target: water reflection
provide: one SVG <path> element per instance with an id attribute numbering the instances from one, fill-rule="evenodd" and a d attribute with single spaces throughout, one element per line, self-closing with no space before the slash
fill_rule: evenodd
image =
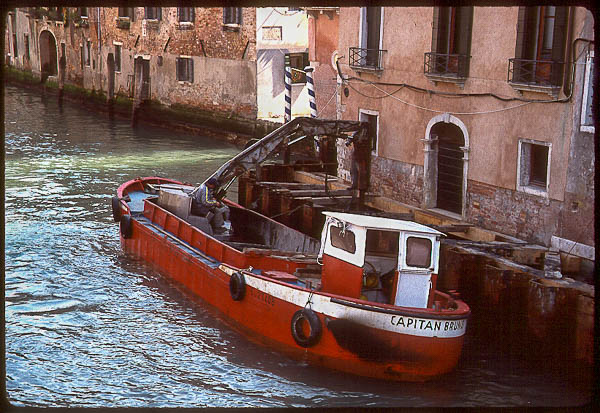
<path id="1" fill-rule="evenodd" d="M 154 269 L 122 252 L 108 201 L 122 182 L 138 176 L 159 175 L 197 184 L 238 150 L 214 139 L 141 126 L 132 130 L 128 120 L 112 119 L 66 103 L 61 112 L 56 102 L 17 88 L 6 88 L 6 225 L 6 382 L 9 401 L 22 406 L 179 407 L 398 406 L 567 405 L 581 403 L 589 397 L 586 389 L 565 389 L 563 383 L 525 371 L 507 375 L 504 362 L 469 340 L 458 369 L 442 381 L 424 384 L 379 382 L 309 366 L 254 344 L 226 326 L 214 312 L 164 280 Z"/>

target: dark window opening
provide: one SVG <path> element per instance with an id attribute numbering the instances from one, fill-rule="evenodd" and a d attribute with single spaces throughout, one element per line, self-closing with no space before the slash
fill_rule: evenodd
<path id="1" fill-rule="evenodd" d="M 163 10 L 159 7 L 145 7 L 145 18 L 151 20 L 160 20 L 161 18 L 161 10 Z"/>
<path id="2" fill-rule="evenodd" d="M 242 25 L 242 7 L 223 7 L 223 24 L 233 24 Z"/>
<path id="3" fill-rule="evenodd" d="M 80 7 L 79 9 L 79 13 L 80 17 L 84 17 L 87 18 L 88 16 L 88 8 L 86 7 Z"/>
<path id="4" fill-rule="evenodd" d="M 176 76 L 178 81 L 186 81 L 192 83 L 193 81 L 193 60 L 190 58 L 177 58 L 176 67 Z"/>
<path id="5" fill-rule="evenodd" d="M 115 45 L 115 71 L 117 72 L 121 72 L 121 45 Z"/>
<path id="6" fill-rule="evenodd" d="M 392 256 L 396 257 L 398 253 L 399 236 L 398 232 L 378 230 L 367 230 L 366 243 L 366 252 L 371 255 L 384 256 Z"/>
<path id="7" fill-rule="evenodd" d="M 309 65 L 308 53 L 290 53 L 285 55 L 286 66 L 288 63 L 291 69 L 291 76 L 292 84 L 299 84 L 306 83 L 306 75 L 303 69 Z"/>
<path id="8" fill-rule="evenodd" d="M 371 145 L 371 152 L 377 153 L 378 129 L 378 115 L 369 114 L 362 112 L 360 114 L 360 121 L 364 121 L 368 123 L 368 134 Z"/>
<path id="9" fill-rule="evenodd" d="M 129 18 L 132 22 L 134 19 L 134 8 L 130 7 L 119 7 L 118 10 L 118 17 L 121 18 Z"/>
<path id="10" fill-rule="evenodd" d="M 432 243 L 429 239 L 414 237 L 408 237 L 406 245 L 406 265 L 410 267 L 425 268 L 429 268 L 431 265 L 431 259 Z"/>
<path id="11" fill-rule="evenodd" d="M 18 56 L 17 40 L 17 36 L 15 32 L 13 35 L 13 50 L 14 58 L 16 59 Z"/>
<path id="12" fill-rule="evenodd" d="M 352 231 L 348 230 L 343 231 L 341 228 L 334 226 L 330 226 L 330 239 L 332 246 L 336 247 L 352 254 L 356 253 L 355 235 Z"/>
<path id="13" fill-rule="evenodd" d="M 91 50 L 91 41 L 88 40 L 86 43 L 85 52 L 85 64 L 86 66 L 90 66 Z"/>
<path id="14" fill-rule="evenodd" d="M 539 186 L 546 189 L 547 179 L 548 155 L 548 147 L 544 145 L 531 145 L 531 151 L 530 178 L 529 183 L 532 185 Z"/>
<path id="15" fill-rule="evenodd" d="M 24 42 L 25 54 L 25 58 L 28 60 L 30 60 L 30 51 L 29 40 L 29 36 L 28 34 L 24 34 Z"/>
<path id="16" fill-rule="evenodd" d="M 194 22 L 195 13 L 194 12 L 194 8 L 190 7 L 179 7 L 178 10 L 178 21 L 181 22 Z"/>

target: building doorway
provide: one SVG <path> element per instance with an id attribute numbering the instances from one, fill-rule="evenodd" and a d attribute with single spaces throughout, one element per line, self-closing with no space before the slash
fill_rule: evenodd
<path id="1" fill-rule="evenodd" d="M 431 129 L 431 136 L 437 136 L 438 145 L 437 156 L 437 202 L 436 207 L 442 209 L 462 215 L 463 159 L 463 152 L 461 148 L 465 145 L 461 130 L 457 126 L 450 123 L 438 123 Z"/>
<path id="2" fill-rule="evenodd" d="M 43 30 L 40 35 L 39 45 L 40 49 L 40 57 L 42 80 L 44 81 L 49 76 L 54 76 L 58 74 L 57 55 L 57 49 L 55 37 L 49 30 Z"/>
<path id="3" fill-rule="evenodd" d="M 437 208 L 460 215 L 464 215 L 464 207 L 466 195 L 469 152 L 469 136 L 464 123 L 454 116 L 447 113 L 432 118 L 427 127 L 424 152 L 424 192 L 423 207 L 428 208 Z"/>

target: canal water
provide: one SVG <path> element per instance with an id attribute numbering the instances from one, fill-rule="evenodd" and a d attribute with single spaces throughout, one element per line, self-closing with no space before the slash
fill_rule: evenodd
<path id="1" fill-rule="evenodd" d="M 306 365 L 254 344 L 230 329 L 207 308 L 164 280 L 155 270 L 125 254 L 119 246 L 118 227 L 111 215 L 110 199 L 122 182 L 140 176 L 164 176 L 197 184 L 239 150 L 212 137 L 186 135 L 176 131 L 146 127 L 132 128 L 127 120 L 116 120 L 72 104 L 58 105 L 56 98 L 9 86 L 5 89 L 5 275 L 6 385 L 9 401 L 16 406 L 165 407 L 300 407 L 573 406 L 588 402 L 590 389 L 540 372 L 500 355 L 468 334 L 459 368 L 440 380 L 424 384 L 384 382 L 355 377 Z"/>

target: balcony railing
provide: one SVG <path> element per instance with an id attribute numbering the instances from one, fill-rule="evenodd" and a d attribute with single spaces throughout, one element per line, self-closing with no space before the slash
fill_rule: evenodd
<path id="1" fill-rule="evenodd" d="M 433 52 L 427 52 L 424 56 L 424 74 L 432 76 L 463 80 L 468 77 L 469 61 L 469 55 L 453 54 L 445 54 Z"/>
<path id="2" fill-rule="evenodd" d="M 349 50 L 349 65 L 354 68 L 360 68 L 374 70 L 383 70 L 383 53 L 386 50 L 372 49 L 368 49 L 355 47 L 351 47 Z"/>
<path id="3" fill-rule="evenodd" d="M 508 82 L 514 84 L 522 84 L 531 86 L 554 87 L 560 87 L 562 84 L 562 78 L 566 63 L 546 60 L 533 60 L 509 58 L 508 75 Z"/>

